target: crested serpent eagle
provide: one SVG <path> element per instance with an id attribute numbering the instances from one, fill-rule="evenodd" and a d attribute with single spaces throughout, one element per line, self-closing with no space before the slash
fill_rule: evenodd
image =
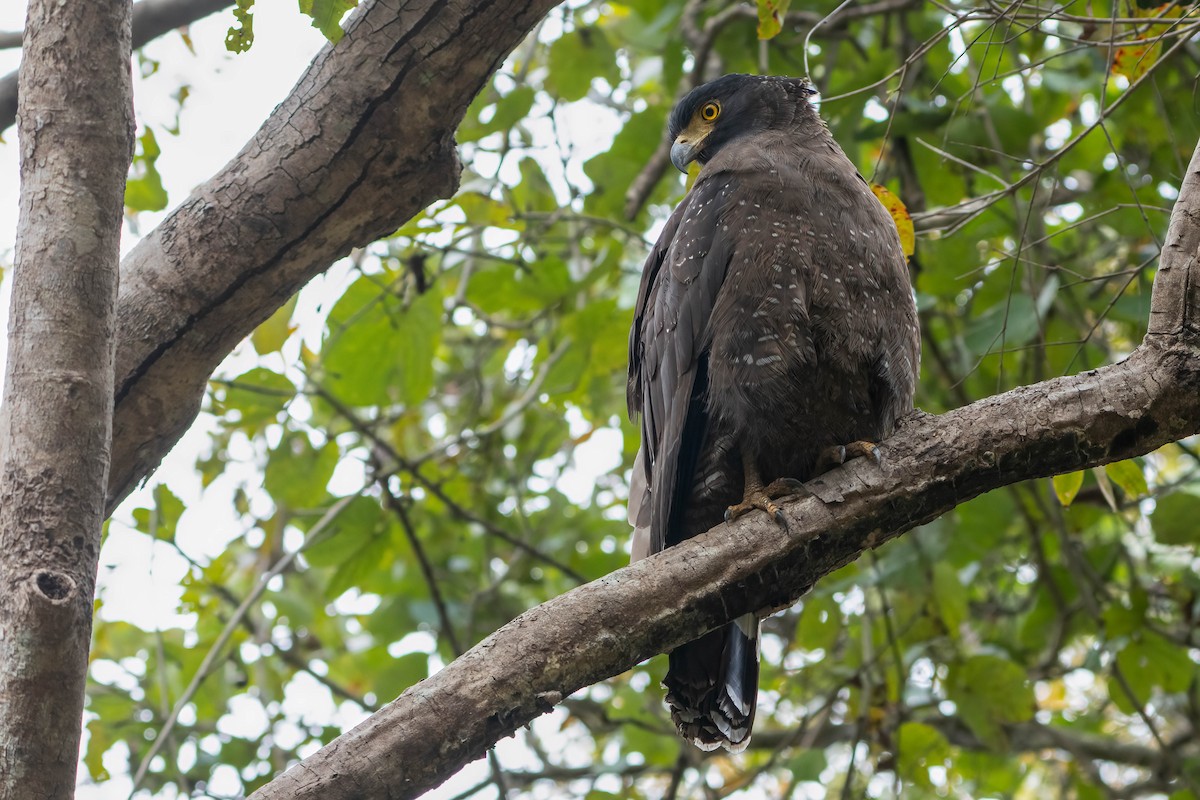
<path id="1" fill-rule="evenodd" d="M 877 455 L 874 447 L 912 407 L 920 347 L 916 311 L 906 262 L 893 220 L 837 144 L 809 101 L 815 92 L 805 80 L 729 74 L 696 89 L 681 100 L 670 115 L 671 161 L 682 171 L 694 160 L 702 166 L 694 185 L 670 217 L 644 267 L 630 338 L 628 400 L 631 414 L 641 414 L 642 445 L 634 466 L 630 500 L 634 560 L 694 536 L 752 508 L 762 509 L 786 524 L 774 500 L 796 492 L 802 482 L 854 455 Z M 664 684 L 672 717 L 681 735 L 701 748 L 740 751 L 749 741 L 757 697 L 759 618 L 753 613 L 672 651 Z"/>

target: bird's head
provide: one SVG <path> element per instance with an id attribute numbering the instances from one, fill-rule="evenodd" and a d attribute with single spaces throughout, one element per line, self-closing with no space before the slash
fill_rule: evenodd
<path id="1" fill-rule="evenodd" d="M 816 118 L 808 99 L 817 92 L 805 79 L 731 74 L 712 81 L 693 90 L 676 105 L 669 118 L 669 134 L 673 142 L 670 153 L 672 163 L 681 171 L 686 172 L 689 163 L 697 159 L 703 166 L 724 145 L 743 135 L 793 124 L 799 114 Z"/>

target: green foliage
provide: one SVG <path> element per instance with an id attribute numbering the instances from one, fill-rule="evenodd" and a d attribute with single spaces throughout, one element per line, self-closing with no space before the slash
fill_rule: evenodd
<path id="1" fill-rule="evenodd" d="M 594 79 L 606 80 L 611 85 L 616 84 L 620 76 L 616 61 L 616 54 L 602 28 L 582 27 L 564 35 L 549 46 L 545 87 L 563 101 L 576 101 L 584 98 Z"/>
<path id="2" fill-rule="evenodd" d="M 989 748 L 1002 751 L 1007 743 L 1004 725 L 1026 721 L 1032 717 L 1036 706 L 1025 670 L 1015 663 L 1004 658 L 991 655 L 975 655 L 958 664 L 952 665 L 947 684 L 947 696 L 956 705 L 959 716 Z"/>
<path id="3" fill-rule="evenodd" d="M 441 295 L 434 289 L 406 303 L 391 290 L 396 276 L 386 274 L 378 276 L 365 276 L 352 285 L 332 309 L 328 334 L 324 344 L 322 364 L 327 388 L 343 402 L 357 407 L 397 402 L 411 407 L 423 400 L 432 387 L 434 379 L 434 356 L 441 337 Z"/>
<path id="4" fill-rule="evenodd" d="M 347 12 L 357 6 L 359 0 L 299 0 L 300 11 L 312 18 L 312 25 L 319 30 L 333 43 L 337 43 L 343 37 L 343 32 L 340 22 Z"/>
<path id="5" fill-rule="evenodd" d="M 921 723 L 907 722 L 900 726 L 897 733 L 897 747 L 899 752 L 897 769 L 901 777 L 926 790 L 933 790 L 935 787 L 930 777 L 929 768 L 935 766 L 943 766 L 952 755 L 952 750 L 946 738 L 935 728 Z"/>
<path id="6" fill-rule="evenodd" d="M 1200 497 L 1184 492 L 1178 492 L 1159 498 L 1151 518 L 1156 539 L 1163 544 L 1172 545 L 1194 545 L 1200 542 Z"/>
<path id="7" fill-rule="evenodd" d="M 132 161 L 130 177 L 127 179 L 124 203 L 127 209 L 134 212 L 145 211 L 160 211 L 166 207 L 168 200 L 156 163 L 161 151 L 152 128 L 147 127 L 137 141 L 137 148 Z"/>
<path id="8" fill-rule="evenodd" d="M 99 615 L 84 767 L 97 782 L 122 751 L 135 771 L 152 753 L 141 785 L 157 796 L 201 795 L 222 765 L 235 769 L 238 795 L 339 733 L 344 721 L 375 709 L 523 611 L 626 563 L 625 496 L 638 432 L 625 413 L 627 331 L 643 258 L 685 183 L 671 168 L 648 173 L 674 98 L 691 86 L 696 31 L 711 23 L 710 62 L 724 71 L 800 72 L 810 24 L 841 5 L 832 0 L 797 7 L 761 0 L 757 8 L 676 0 L 567 4 L 513 55 L 471 105 L 459 129 L 463 189 L 344 262 L 265 322 L 211 382 L 202 423 L 212 433 L 196 470 L 205 488 L 155 486 L 124 520 L 127 531 L 180 562 L 180 625 L 152 631 Z M 711 797 L 1115 797 L 1197 797 L 1196 543 L 1200 540 L 1200 453 L 1186 440 L 1139 459 L 1015 486 L 976 498 L 822 580 L 798 605 L 765 621 L 758 734 L 746 754 L 702 756 L 677 740 L 661 703 L 661 657 L 570 697 L 558 712 L 517 735 L 524 767 L 502 762 L 513 797 Z M 852 4 L 813 32 L 809 59 L 828 125 L 866 178 L 897 193 L 917 228 L 912 268 L 925 341 L 918 405 L 938 413 L 1022 384 L 1094 368 L 1123 358 L 1144 336 L 1154 266 L 1172 197 L 1197 136 L 1191 61 L 1173 46 L 1197 31 L 1164 38 L 1133 90 L 1095 34 L 1129 9 L 1104 2 L 1061 12 L 1038 6 Z M 335 42 L 349 0 L 307 1 L 301 8 Z M 215 508 L 235 519 L 217 548 L 188 540 Z M 238 0 L 235 50 L 250 46 L 252 1 Z M 134 172 L 148 181 L 158 149 L 147 129 Z M 233 735 L 223 726 L 250 707 L 262 732 Z M 342 707 L 342 715 L 296 708 L 299 695 Z M 155 744 L 174 705 L 183 712 L 161 746 Z M 210 651 L 213 661 L 194 694 L 184 694 Z"/>
<path id="9" fill-rule="evenodd" d="M 253 44 L 254 39 L 253 20 L 252 10 L 255 0 L 237 0 L 232 10 L 236 24 L 228 29 L 225 40 L 226 49 L 234 53 L 240 53 L 248 51 Z"/>

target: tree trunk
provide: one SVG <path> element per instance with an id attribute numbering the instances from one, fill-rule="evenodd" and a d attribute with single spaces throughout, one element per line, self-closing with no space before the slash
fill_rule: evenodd
<path id="1" fill-rule="evenodd" d="M 124 186 L 133 146 L 130 64 L 130 0 L 30 1 L 20 76 L 19 144 L 21 155 L 21 194 L 0 441 L 0 594 L 0 798 L 52 800 L 74 796 L 96 573 L 109 464 L 113 386 L 114 319 Z"/>

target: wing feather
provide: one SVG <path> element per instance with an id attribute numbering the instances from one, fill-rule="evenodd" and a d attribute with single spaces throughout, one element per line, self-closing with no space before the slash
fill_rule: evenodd
<path id="1" fill-rule="evenodd" d="M 707 422 L 703 399 L 707 384 L 705 364 L 709 322 L 732 252 L 732 242 L 719 222 L 734 185 L 728 174 L 702 176 L 669 219 L 645 264 L 630 337 L 627 399 L 631 415 L 642 415 L 642 451 L 634 468 L 644 470 L 631 489 L 630 506 L 643 522 L 649 508 L 649 546 L 638 548 L 642 555 L 657 552 L 670 544 L 696 532 L 677 530 L 684 505 L 693 489 L 693 474 L 706 438 Z"/>

